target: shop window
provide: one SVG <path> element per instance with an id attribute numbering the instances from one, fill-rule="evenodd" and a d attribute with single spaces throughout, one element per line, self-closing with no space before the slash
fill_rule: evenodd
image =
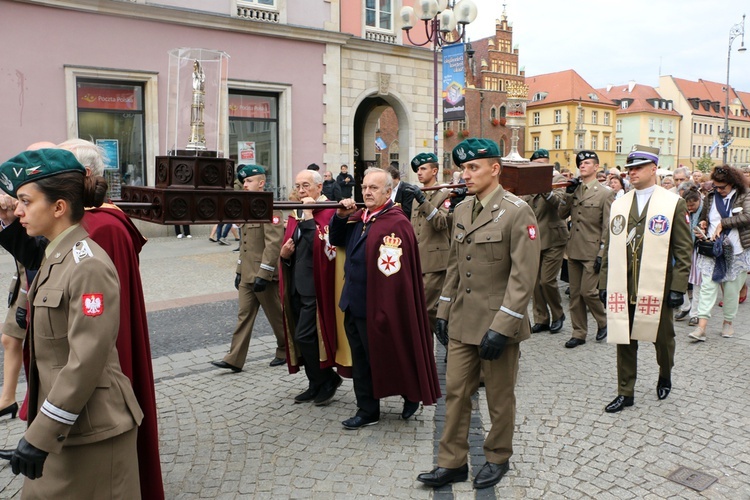
<path id="1" fill-rule="evenodd" d="M 144 127 L 144 93 L 143 84 L 135 84 L 127 82 L 105 81 L 79 78 L 76 83 L 78 137 L 95 142 L 101 146 L 105 153 L 105 177 L 109 185 L 109 193 L 112 198 L 119 198 L 122 185 L 142 186 L 147 184 L 146 177 L 146 157 Z"/>
<path id="2" fill-rule="evenodd" d="M 287 193 L 282 193 L 279 168 L 279 104 L 278 94 L 262 92 L 247 92 L 229 89 L 229 157 L 236 161 L 237 169 L 241 165 L 256 164 L 262 166 L 266 171 L 266 190 L 273 192 L 277 199 Z"/>

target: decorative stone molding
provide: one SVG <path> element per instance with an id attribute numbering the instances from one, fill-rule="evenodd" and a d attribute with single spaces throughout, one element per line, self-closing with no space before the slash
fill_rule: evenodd
<path id="1" fill-rule="evenodd" d="M 386 73 L 379 73 L 378 76 L 379 76 L 378 93 L 380 95 L 389 95 L 390 78 L 390 74 Z"/>
<path id="2" fill-rule="evenodd" d="M 278 24 L 280 21 L 280 16 L 279 12 L 275 11 L 242 6 L 238 5 L 237 8 L 237 17 L 251 20 Z"/>
<path id="3" fill-rule="evenodd" d="M 367 30 L 365 34 L 365 39 L 367 40 L 380 42 L 384 43 L 395 44 L 397 43 L 397 36 L 392 34 L 388 34 L 380 32 Z"/>

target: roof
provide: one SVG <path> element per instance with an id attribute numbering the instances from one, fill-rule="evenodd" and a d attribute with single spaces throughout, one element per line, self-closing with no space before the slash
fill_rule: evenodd
<path id="1" fill-rule="evenodd" d="M 615 100 L 634 99 L 624 110 L 621 106 L 617 113 L 618 115 L 622 114 L 649 113 L 674 116 L 681 116 L 678 112 L 673 109 L 662 109 L 661 107 L 655 108 L 653 104 L 647 101 L 650 99 L 664 100 L 654 87 L 638 84 L 633 82 L 626 84 L 609 86 L 603 89 L 597 89 L 601 94 L 614 101 Z"/>
<path id="2" fill-rule="evenodd" d="M 694 115 L 707 116 L 722 118 L 726 117 L 724 108 L 726 101 L 725 84 L 703 80 L 693 81 L 672 77 L 672 79 L 679 90 L 685 98 L 692 106 L 691 110 Z M 729 96 L 730 102 L 734 102 L 739 97 L 734 89 L 730 85 L 730 92 Z M 730 115 L 733 120 L 750 121 L 750 116 L 738 116 Z M 743 99 L 743 104 L 748 107 Z"/>
<path id="3" fill-rule="evenodd" d="M 614 102 L 591 86 L 573 69 L 558 72 L 528 77 L 524 81 L 529 87 L 529 102 L 528 107 L 547 105 L 554 103 L 573 102 L 594 103 L 606 106 L 617 106 Z M 534 99 L 543 95 L 542 99 Z"/>

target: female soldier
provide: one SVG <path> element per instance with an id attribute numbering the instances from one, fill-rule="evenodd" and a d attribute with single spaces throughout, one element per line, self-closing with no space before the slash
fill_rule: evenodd
<path id="1" fill-rule="evenodd" d="M 42 236 L 50 240 L 37 274 L 29 289 L 30 316 L 29 425 L 11 459 L 12 472 L 26 475 L 22 498 L 140 498 L 136 448 L 137 427 L 143 417 L 130 383 L 121 370 L 115 345 L 119 322 L 119 281 L 112 261 L 79 224 L 86 206 L 101 206 L 107 187 L 103 177 L 85 177 L 85 169 L 68 150 L 42 149 L 22 153 L 0 165 L 0 188 L 19 200 L 15 214 L 30 236 Z"/>

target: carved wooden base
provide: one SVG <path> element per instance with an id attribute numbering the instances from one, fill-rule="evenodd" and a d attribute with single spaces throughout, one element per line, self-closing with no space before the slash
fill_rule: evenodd
<path id="1" fill-rule="evenodd" d="M 550 192 L 552 190 L 553 164 L 533 163 L 507 163 L 503 162 L 500 177 L 500 182 L 504 189 L 513 193 L 517 196 Z"/>
<path id="2" fill-rule="evenodd" d="M 156 180 L 155 184 L 157 188 L 178 189 L 231 189 L 234 184 L 235 176 L 234 161 L 230 159 L 206 156 L 202 153 L 211 153 L 195 151 L 196 155 L 172 156 L 156 156 Z"/>

